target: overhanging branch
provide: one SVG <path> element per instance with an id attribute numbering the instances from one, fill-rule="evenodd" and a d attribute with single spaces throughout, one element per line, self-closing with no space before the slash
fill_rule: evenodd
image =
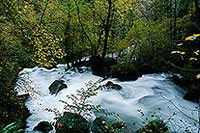
<path id="1" fill-rule="evenodd" d="M 184 68 L 174 65 L 176 64 L 170 63 L 169 64 L 176 68 L 180 70 L 194 72 L 200 72 L 200 69 L 192 69 Z"/>

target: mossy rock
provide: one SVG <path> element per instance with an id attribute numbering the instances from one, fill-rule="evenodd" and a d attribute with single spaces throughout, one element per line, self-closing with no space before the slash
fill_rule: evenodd
<path id="1" fill-rule="evenodd" d="M 65 112 L 64 115 L 58 118 L 57 119 L 55 127 L 56 131 L 56 133 L 89 133 L 90 131 L 90 123 L 84 118 L 80 115 L 75 113 L 67 112 Z"/>
<path id="2" fill-rule="evenodd" d="M 121 90 L 122 88 L 120 85 L 116 84 L 112 83 L 114 82 L 108 81 L 105 86 L 108 87 L 109 90 L 110 88 L 113 89 L 117 90 Z"/>

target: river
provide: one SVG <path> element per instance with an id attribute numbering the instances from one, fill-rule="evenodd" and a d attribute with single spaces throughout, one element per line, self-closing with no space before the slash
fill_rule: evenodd
<path id="1" fill-rule="evenodd" d="M 185 132 L 187 127 L 192 132 L 198 132 L 199 123 L 198 122 L 198 115 L 199 109 L 197 104 L 183 99 L 183 97 L 186 92 L 185 90 L 176 85 L 167 78 L 171 76 L 167 74 L 147 74 L 139 78 L 135 81 L 124 81 L 122 82 L 115 78 L 109 78 L 102 82 L 101 83 L 102 85 L 107 83 L 107 81 L 111 81 L 116 84 L 122 86 L 122 90 L 99 90 L 97 96 L 91 97 L 92 104 L 99 105 L 110 112 L 114 112 L 119 115 L 119 119 L 127 123 L 127 125 L 133 128 L 137 129 L 141 127 L 144 123 L 149 121 L 146 119 L 162 119 L 169 124 L 166 124 L 172 132 Z M 44 109 L 48 108 L 51 109 L 57 108 L 62 113 L 64 104 L 58 100 L 62 100 L 70 103 L 71 101 L 65 96 L 71 94 L 75 94 L 77 89 L 86 88 L 84 84 L 90 81 L 96 81 L 102 77 L 93 75 L 90 69 L 86 67 L 82 67 L 83 71 L 84 72 L 80 73 L 76 70 L 71 69 L 66 72 L 66 65 L 58 65 L 58 68 L 54 68 L 50 70 L 43 68 L 26 68 L 20 72 L 20 78 L 17 84 L 21 86 L 16 86 L 15 90 L 18 91 L 18 95 L 22 95 L 28 93 L 30 95 L 26 102 L 26 105 L 32 115 L 27 119 L 27 131 L 32 131 L 35 125 L 36 125 L 41 121 L 46 120 L 50 122 L 53 121 L 55 116 L 54 113 L 48 112 Z M 66 82 L 68 88 L 62 90 L 56 95 L 50 95 L 48 88 L 53 81 L 62 79 Z M 87 118 L 90 121 L 94 120 L 99 114 L 94 114 Z M 137 121 L 136 125 L 131 124 L 135 121 Z"/>

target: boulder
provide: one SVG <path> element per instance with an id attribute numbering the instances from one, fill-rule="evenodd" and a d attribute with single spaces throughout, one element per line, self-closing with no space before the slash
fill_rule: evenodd
<path id="1" fill-rule="evenodd" d="M 52 130 L 53 130 L 53 128 L 51 124 L 47 121 L 42 121 L 36 126 L 35 126 L 33 130 L 36 131 L 40 131 L 46 133 L 47 133 Z"/>
<path id="2" fill-rule="evenodd" d="M 110 76 L 110 74 L 112 67 L 113 66 L 117 64 L 117 61 L 113 58 L 107 57 L 103 59 L 99 55 L 97 56 L 93 56 L 90 58 L 90 62 L 92 70 L 93 70 L 93 74 L 103 77 L 108 76 Z"/>
<path id="3" fill-rule="evenodd" d="M 200 101 L 198 101 L 200 97 L 200 89 L 196 88 L 198 89 L 193 89 L 188 91 L 184 96 L 184 99 L 192 101 L 197 103 Z"/>
<path id="4" fill-rule="evenodd" d="M 142 73 L 140 74 L 149 74 L 158 73 L 158 71 L 159 73 L 158 68 L 154 68 L 153 66 L 144 65 L 138 68 L 140 69 L 138 71 Z"/>
<path id="5" fill-rule="evenodd" d="M 50 94 L 52 95 L 56 94 L 57 95 L 62 89 L 67 88 L 69 87 L 64 83 L 66 81 L 60 80 L 55 80 L 49 87 Z"/>
<path id="6" fill-rule="evenodd" d="M 121 81 L 124 81 L 137 80 L 139 76 L 140 77 L 143 75 L 131 64 L 118 64 L 120 65 L 115 65 L 113 66 L 111 71 L 112 77 L 117 78 Z"/>
<path id="7" fill-rule="evenodd" d="M 133 81 L 138 79 L 138 78 L 142 76 L 141 74 L 135 73 L 132 73 L 128 74 L 121 74 L 116 76 L 116 78 L 117 78 L 121 81 L 132 81 L 133 79 Z"/>
<path id="8" fill-rule="evenodd" d="M 200 101 L 198 101 L 200 97 L 200 82 L 199 82 L 200 80 L 192 77 L 193 78 L 187 77 L 181 77 L 174 75 L 170 78 L 176 85 L 180 85 L 179 86 L 184 88 L 188 91 L 187 92 L 184 96 L 184 99 L 187 100 L 198 103 Z"/>
<path id="9" fill-rule="evenodd" d="M 80 61 L 82 62 L 77 62 L 74 64 L 72 64 L 72 67 L 80 67 L 85 66 L 89 67 L 90 66 L 90 62 L 88 61 Z"/>
<path id="10" fill-rule="evenodd" d="M 60 117 L 58 117 L 56 123 L 55 127 L 56 133 L 90 133 L 90 124 L 85 118 L 78 114 L 69 112 L 64 112 L 64 115 Z"/>
<path id="11" fill-rule="evenodd" d="M 93 73 L 94 74 L 100 76 L 104 77 L 102 76 L 104 76 L 103 65 L 103 61 L 101 57 L 99 56 L 92 56 L 90 59 L 91 69 L 92 67 Z"/>
<path id="12" fill-rule="evenodd" d="M 116 84 L 112 83 L 114 82 L 108 81 L 105 86 L 109 89 L 121 90 L 122 88 L 120 85 Z"/>

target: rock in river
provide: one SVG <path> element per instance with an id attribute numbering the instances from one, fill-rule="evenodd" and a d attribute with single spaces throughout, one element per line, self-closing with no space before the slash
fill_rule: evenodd
<path id="1" fill-rule="evenodd" d="M 121 90 L 122 88 L 120 85 L 116 84 L 112 83 L 114 82 L 108 81 L 105 86 L 109 88 L 111 88 L 117 90 Z"/>
<path id="2" fill-rule="evenodd" d="M 44 133 L 48 133 L 49 131 L 53 130 L 53 128 L 49 122 L 47 121 L 42 121 L 36 126 L 35 126 L 33 130 L 36 131 L 40 131 Z"/>
<path id="3" fill-rule="evenodd" d="M 57 95 L 62 89 L 67 88 L 69 87 L 64 83 L 66 81 L 60 80 L 55 80 L 49 87 L 50 94 L 52 95 L 56 94 Z"/>

